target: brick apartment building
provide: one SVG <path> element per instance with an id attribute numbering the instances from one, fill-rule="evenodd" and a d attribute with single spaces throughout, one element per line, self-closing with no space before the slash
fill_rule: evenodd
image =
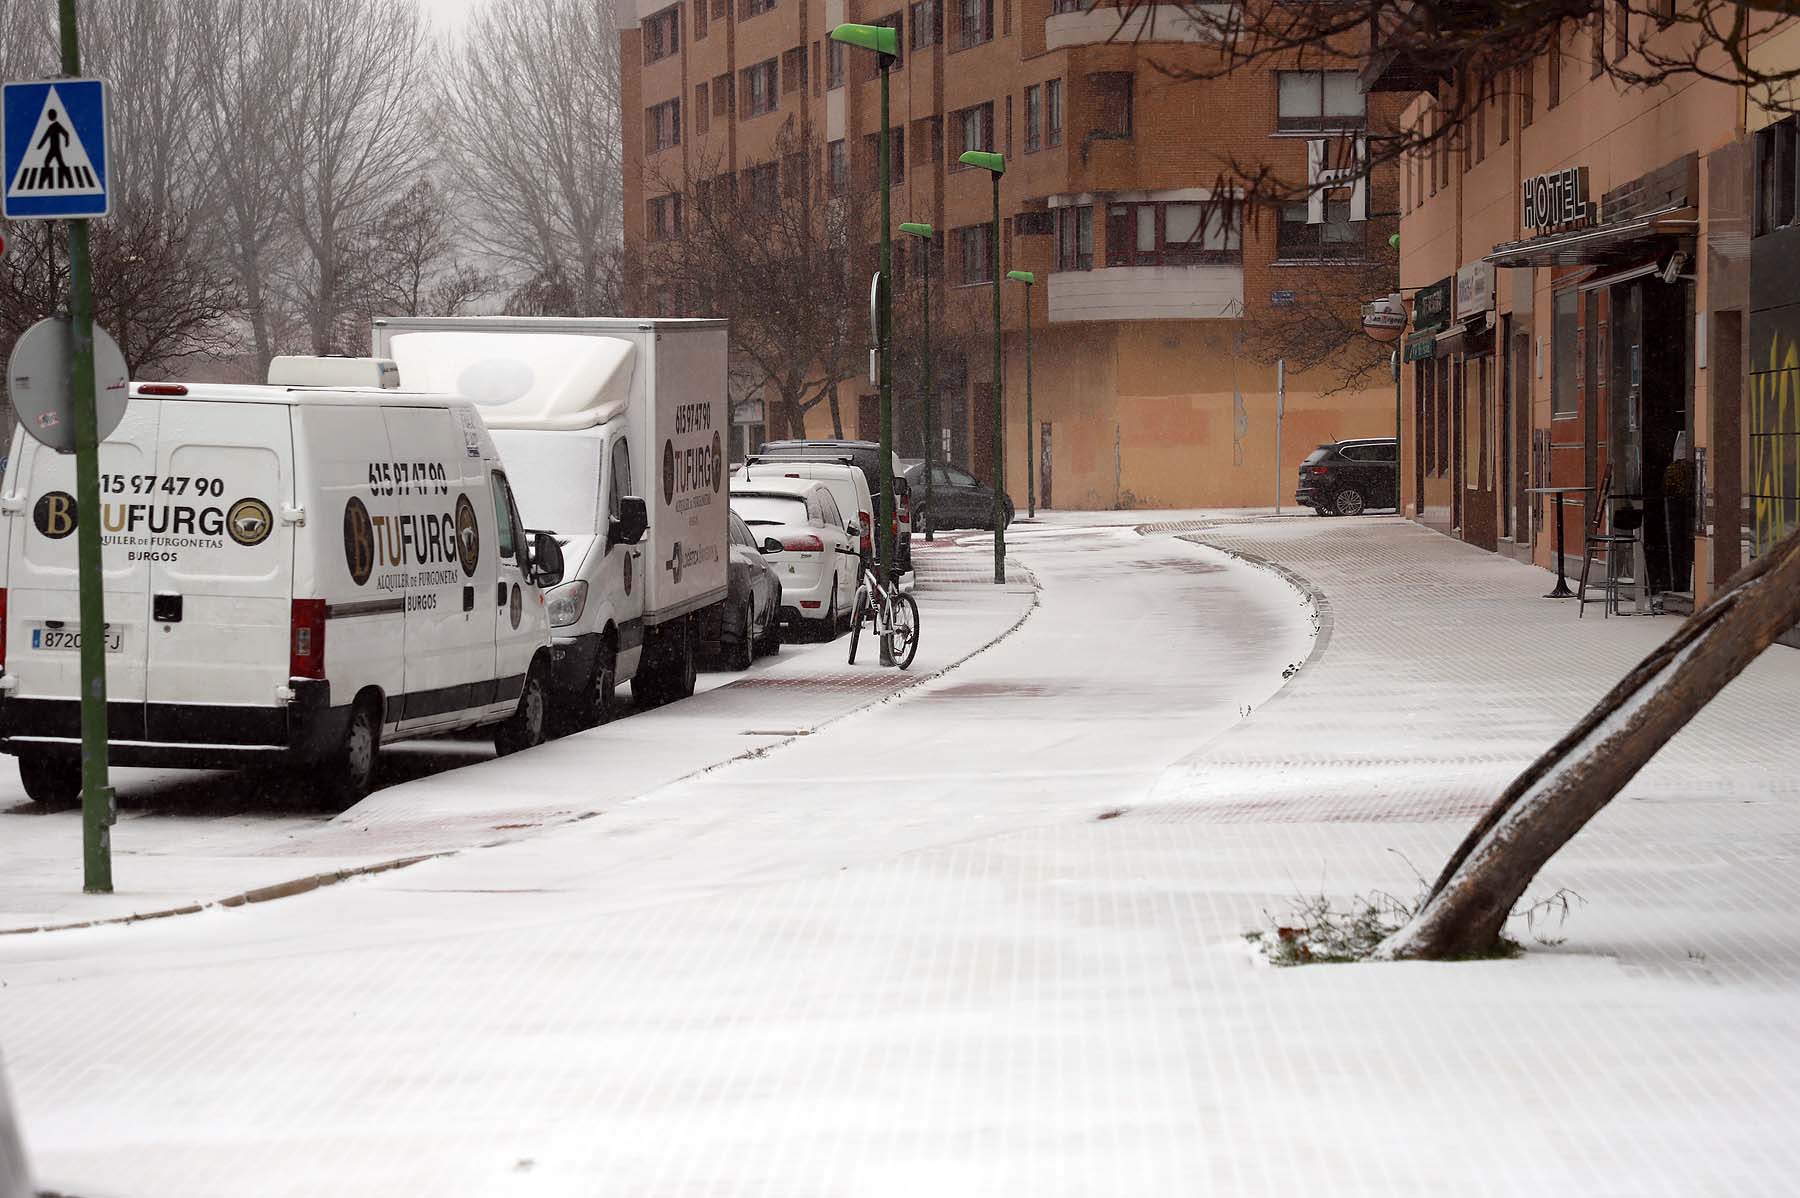
<path id="1" fill-rule="evenodd" d="M 1403 510 L 1474 544 L 1554 567 L 1556 521 L 1562 521 L 1567 569 L 1579 572 L 1591 523 L 1632 508 L 1632 569 L 1675 609 L 1698 601 L 1800 519 L 1800 479 L 1793 467 L 1800 438 L 1800 293 L 1794 117 L 1776 121 L 1738 87 L 1685 74 L 1655 86 L 1624 86 L 1603 72 L 1604 56 L 1641 56 L 1640 38 L 1670 36 L 1634 8 L 1604 6 L 1590 20 L 1567 22 L 1554 49 L 1486 88 L 1459 136 L 1402 165 L 1402 281 L 1413 300 L 1413 325 L 1404 342 Z M 1401 61 L 1372 85 L 1414 94 L 1405 119 L 1430 125 L 1455 98 L 1454 63 L 1437 75 Z M 1755 46 L 1757 55 L 1795 62 L 1800 38 L 1793 34 Z M 1533 487 L 1575 488 L 1556 497 L 1530 494 Z"/>
<path id="2" fill-rule="evenodd" d="M 1268 70 L 1209 81 L 1180 79 L 1181 67 L 1211 66 L 1218 58 L 1177 5 L 1152 5 L 1121 33 L 1118 9 L 1065 0 L 640 0 L 621 15 L 627 248 L 640 247 L 679 228 L 681 180 L 694 163 L 745 174 L 774 160 L 778 132 L 792 119 L 824 148 L 815 176 L 825 187 L 872 164 L 879 92 L 870 54 L 834 47 L 825 35 L 840 22 L 895 23 L 903 55 L 892 75 L 893 222 L 926 221 L 938 230 L 946 289 L 987 303 L 990 176 L 956 163 L 965 148 L 1003 152 L 1001 270 L 1033 270 L 1040 281 L 1033 299 L 1035 431 L 1024 428 L 1024 289 L 1004 288 L 1007 480 L 1022 508 L 1027 447 L 1038 455 L 1041 504 L 1067 508 L 1291 503 L 1297 464 L 1320 441 L 1393 432 L 1396 395 L 1385 367 L 1364 390 L 1344 391 L 1341 372 L 1287 373 L 1281 463 L 1275 462 L 1276 370 L 1243 350 L 1246 330 L 1317 293 L 1320 273 L 1352 270 L 1396 228 L 1393 174 L 1381 174 L 1367 196 L 1373 221 L 1351 221 L 1349 193 L 1332 193 L 1323 225 L 1306 223 L 1304 203 L 1249 220 L 1214 194 L 1227 160 L 1265 162 L 1287 179 L 1306 179 L 1309 139 L 1347 146 L 1369 115 L 1355 70 Z M 941 451 L 984 476 L 992 466 L 990 355 L 951 349 L 936 355 Z M 875 406 L 866 380 L 847 380 L 840 393 L 849 431 L 872 437 Z M 761 436 L 754 397 L 738 397 L 738 449 Z M 902 454 L 921 455 L 922 419 L 897 412 Z M 830 432 L 823 407 L 808 415 L 809 435 Z"/>

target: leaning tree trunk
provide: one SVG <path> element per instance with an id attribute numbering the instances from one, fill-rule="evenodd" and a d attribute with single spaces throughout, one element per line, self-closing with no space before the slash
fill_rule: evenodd
<path id="1" fill-rule="evenodd" d="M 1507 919 L 1540 869 L 1647 764 L 1657 751 L 1784 631 L 1800 623 L 1800 531 L 1795 531 L 1735 577 L 1720 594 L 1626 676 L 1575 728 L 1516 779 L 1459 846 L 1414 917 L 1376 948 L 1376 959 L 1442 959 L 1484 954 L 1496 948 Z"/>

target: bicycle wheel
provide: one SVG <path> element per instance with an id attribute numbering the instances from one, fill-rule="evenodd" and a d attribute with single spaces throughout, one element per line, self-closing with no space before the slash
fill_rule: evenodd
<path id="1" fill-rule="evenodd" d="M 868 591 L 866 586 L 859 586 L 853 604 L 850 622 L 850 632 L 848 650 L 848 663 L 853 665 L 855 661 L 860 631 L 865 619 L 868 600 Z"/>
<path id="2" fill-rule="evenodd" d="M 917 605 L 911 595 L 899 591 L 890 600 L 890 628 L 884 635 L 887 648 L 897 667 L 903 669 L 910 667 L 917 650 L 919 638 L 919 621 Z"/>

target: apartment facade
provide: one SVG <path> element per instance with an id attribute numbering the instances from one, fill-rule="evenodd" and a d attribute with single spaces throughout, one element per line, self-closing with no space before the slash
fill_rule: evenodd
<path id="1" fill-rule="evenodd" d="M 1286 371 L 1277 462 L 1277 369 L 1255 352 L 1256 331 L 1317 295 L 1321 276 L 1357 269 L 1395 228 L 1393 175 L 1384 173 L 1362 198 L 1375 220 L 1353 220 L 1350 191 L 1329 194 L 1322 223 L 1308 222 L 1305 204 L 1248 210 L 1225 179 L 1229 162 L 1265 162 L 1287 179 L 1307 179 L 1309 143 L 1346 154 L 1370 115 L 1355 69 L 1321 70 L 1317 63 L 1211 80 L 1183 76 L 1215 65 L 1217 54 L 1179 5 L 1144 5 L 1122 31 L 1119 8 L 1057 0 L 640 0 L 622 37 L 628 247 L 646 245 L 679 229 L 680 180 L 693 170 L 771 171 L 784 125 L 816 139 L 823 161 L 806 166 L 827 189 L 869 173 L 880 96 L 870 54 L 833 46 L 826 33 L 842 21 L 895 24 L 903 53 L 891 80 L 893 222 L 930 222 L 937 230 L 948 305 L 985 313 L 990 283 L 991 177 L 956 163 L 966 148 L 1002 152 L 1000 269 L 1033 271 L 1033 428 L 1025 427 L 1025 289 L 1003 287 L 1006 480 L 1023 508 L 1026 453 L 1034 454 L 1040 505 L 1063 508 L 1291 504 L 1298 463 L 1321 441 L 1394 432 L 1395 390 L 1384 368 L 1365 389 L 1345 390 L 1337 370 Z M 897 390 L 900 452 L 917 457 L 929 435 L 942 455 L 985 476 L 993 469 L 991 358 L 980 346 L 936 353 L 938 429 L 927 430 L 905 379 Z M 851 379 L 841 389 L 846 432 L 871 437 L 876 408 L 869 383 Z M 760 433 L 756 396 L 738 396 L 741 448 Z M 808 435 L 831 432 L 825 408 L 808 415 Z M 903 274 L 896 304 L 917 302 Z"/>
<path id="2" fill-rule="evenodd" d="M 1406 63 L 1372 85 L 1413 93 L 1405 120 L 1427 130 L 1465 103 L 1456 86 L 1480 90 L 1458 132 L 1401 165 L 1401 280 L 1413 308 L 1403 347 L 1403 507 L 1413 518 L 1475 544 L 1554 568 L 1559 520 L 1568 571 L 1579 572 L 1587 529 L 1627 508 L 1637 541 L 1632 570 L 1674 609 L 1704 600 L 1743 563 L 1796 523 L 1795 454 L 1795 334 L 1800 331 L 1800 291 L 1795 291 L 1794 164 L 1742 88 L 1685 74 L 1655 86 L 1622 86 L 1604 72 L 1607 56 L 1642 57 L 1641 39 L 1670 35 L 1635 7 L 1604 6 L 1590 20 L 1566 22 L 1554 48 L 1506 78 L 1473 83 L 1443 72 L 1423 95 Z M 1761 51 L 1792 54 L 1791 38 Z"/>

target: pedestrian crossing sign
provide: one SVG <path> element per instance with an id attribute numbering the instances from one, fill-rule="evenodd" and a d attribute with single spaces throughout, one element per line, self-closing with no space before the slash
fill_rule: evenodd
<path id="1" fill-rule="evenodd" d="M 108 90 L 104 80 L 89 78 L 0 84 L 0 186 L 3 199 L 0 214 L 9 219 L 75 219 L 103 217 L 110 213 L 110 151 L 107 120 Z"/>

